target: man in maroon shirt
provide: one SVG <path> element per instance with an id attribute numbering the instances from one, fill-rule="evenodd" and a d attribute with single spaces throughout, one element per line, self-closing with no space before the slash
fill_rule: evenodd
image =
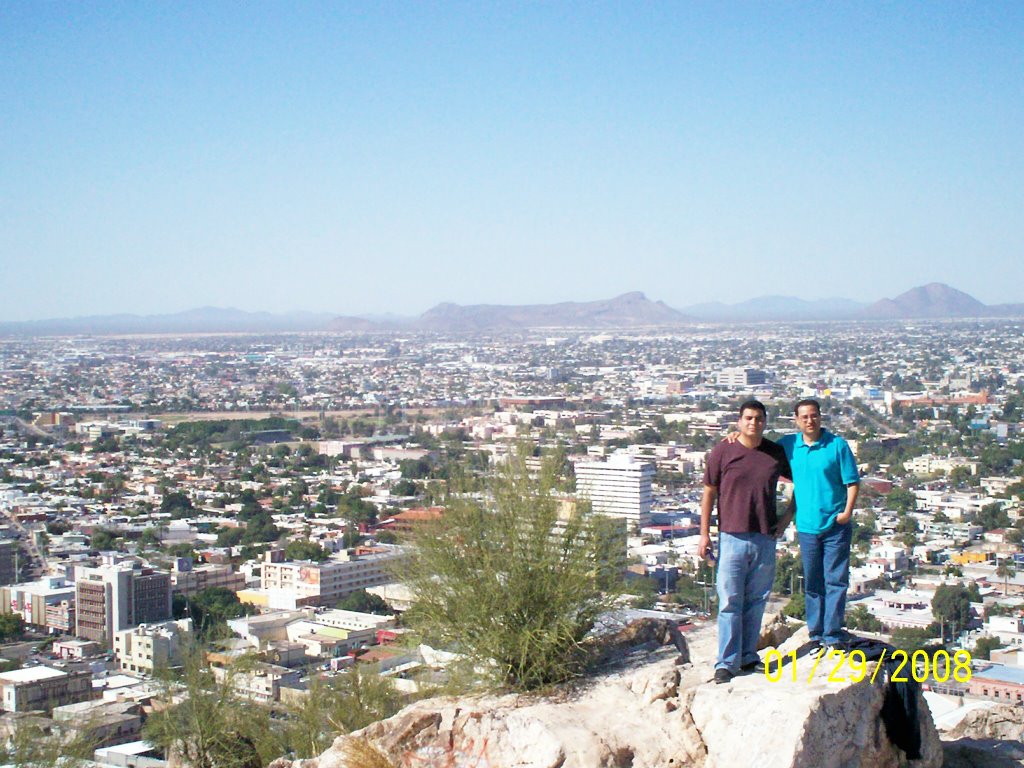
<path id="1" fill-rule="evenodd" d="M 716 683 L 727 683 L 738 673 L 762 670 L 757 648 L 764 608 L 774 580 L 776 539 L 790 521 L 791 513 L 780 519 L 776 511 L 776 486 L 780 476 L 791 480 L 792 474 L 783 449 L 778 444 L 763 438 L 766 421 L 766 407 L 755 399 L 741 404 L 738 421 L 739 437 L 735 442 L 720 442 L 706 457 L 698 550 L 700 556 L 713 557 L 710 535 L 710 520 L 717 499 L 718 505 L 719 550 L 717 575 L 719 652 L 714 678 Z"/>

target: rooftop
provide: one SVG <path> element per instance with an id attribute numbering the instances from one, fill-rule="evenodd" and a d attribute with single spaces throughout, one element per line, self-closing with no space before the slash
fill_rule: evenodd
<path id="1" fill-rule="evenodd" d="M 35 666 L 13 670 L 8 672 L 0 673 L 0 682 L 23 683 L 33 682 L 37 681 L 65 676 L 67 673 L 64 671 L 45 666 Z"/>

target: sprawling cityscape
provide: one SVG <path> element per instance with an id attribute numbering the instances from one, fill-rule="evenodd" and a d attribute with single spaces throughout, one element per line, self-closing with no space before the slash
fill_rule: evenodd
<path id="1" fill-rule="evenodd" d="M 1024 766 L 1024 118 L 1024 3 L 594 2 L 31 3 L 0 2 L 0 560 L 0 768 L 956 768 Z"/>
<path id="2" fill-rule="evenodd" d="M 910 649 L 934 643 L 973 654 L 971 681 L 931 685 L 935 701 L 1020 702 L 1024 693 L 1024 553 L 1024 440 L 1024 324 L 1021 320 L 961 320 L 719 325 L 621 331 L 562 328 L 473 334 L 325 334 L 0 338 L 0 511 L 0 625 L 6 638 L 0 696 L 7 718 L 30 710 L 98 738 L 100 752 L 142 742 L 143 722 L 162 691 L 161 670 L 181 667 L 198 643 L 223 679 L 226 659 L 253 656 L 252 666 L 230 678 L 239 695 L 288 720 L 315 680 L 350 677 L 359 668 L 385 681 L 398 700 L 407 700 L 437 680 L 437 650 L 402 642 L 411 595 L 401 576 L 416 528 L 443 516 L 457 472 L 493 473 L 525 446 L 536 457 L 559 456 L 563 509 L 584 508 L 619 521 L 630 602 L 639 615 L 665 615 L 691 629 L 714 618 L 715 589 L 697 550 L 704 457 L 734 426 L 738 402 L 755 395 L 769 406 L 768 436 L 794 431 L 792 404 L 804 396 L 820 399 L 827 428 L 844 436 L 855 452 L 863 489 L 856 514 L 847 627 Z M 774 595 L 777 610 L 802 617 L 802 573 L 791 528 L 780 545 Z M 936 721 L 957 709 L 931 702 Z"/>

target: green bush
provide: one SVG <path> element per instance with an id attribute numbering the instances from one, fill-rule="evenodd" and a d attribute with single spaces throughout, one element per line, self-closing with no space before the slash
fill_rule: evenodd
<path id="1" fill-rule="evenodd" d="M 527 468 L 527 451 L 523 449 L 485 480 L 479 493 L 451 493 L 442 518 L 418 531 L 414 538 L 416 553 L 404 577 L 416 598 L 405 618 L 431 642 L 449 645 L 482 670 L 488 670 L 497 684 L 523 691 L 561 682 L 581 671 L 585 660 L 581 644 L 598 616 L 610 608 L 621 591 L 621 566 L 624 560 L 624 543 L 611 534 L 610 520 L 592 515 L 584 506 L 564 520 L 559 518 L 559 502 L 555 492 L 564 461 L 560 455 L 548 458 L 535 478 Z"/>

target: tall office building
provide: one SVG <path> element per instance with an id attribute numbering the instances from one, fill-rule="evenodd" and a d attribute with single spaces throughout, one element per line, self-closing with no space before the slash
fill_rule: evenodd
<path id="1" fill-rule="evenodd" d="M 19 543 L 15 540 L 0 540 L 0 585 L 9 585 L 17 582 L 17 561 L 18 549 Z"/>
<path id="2" fill-rule="evenodd" d="M 649 524 L 652 501 L 652 483 L 655 473 L 655 465 L 626 454 L 613 454 L 606 462 L 582 461 L 575 464 L 577 495 L 590 500 L 593 511 L 607 515 L 624 518 L 632 525 L 643 526 Z"/>
<path id="3" fill-rule="evenodd" d="M 76 635 L 82 638 L 97 641 L 110 646 L 116 633 L 143 623 L 155 623 L 171 619 L 171 574 L 140 567 L 135 563 L 123 562 L 92 568 L 85 568 L 76 580 Z"/>

